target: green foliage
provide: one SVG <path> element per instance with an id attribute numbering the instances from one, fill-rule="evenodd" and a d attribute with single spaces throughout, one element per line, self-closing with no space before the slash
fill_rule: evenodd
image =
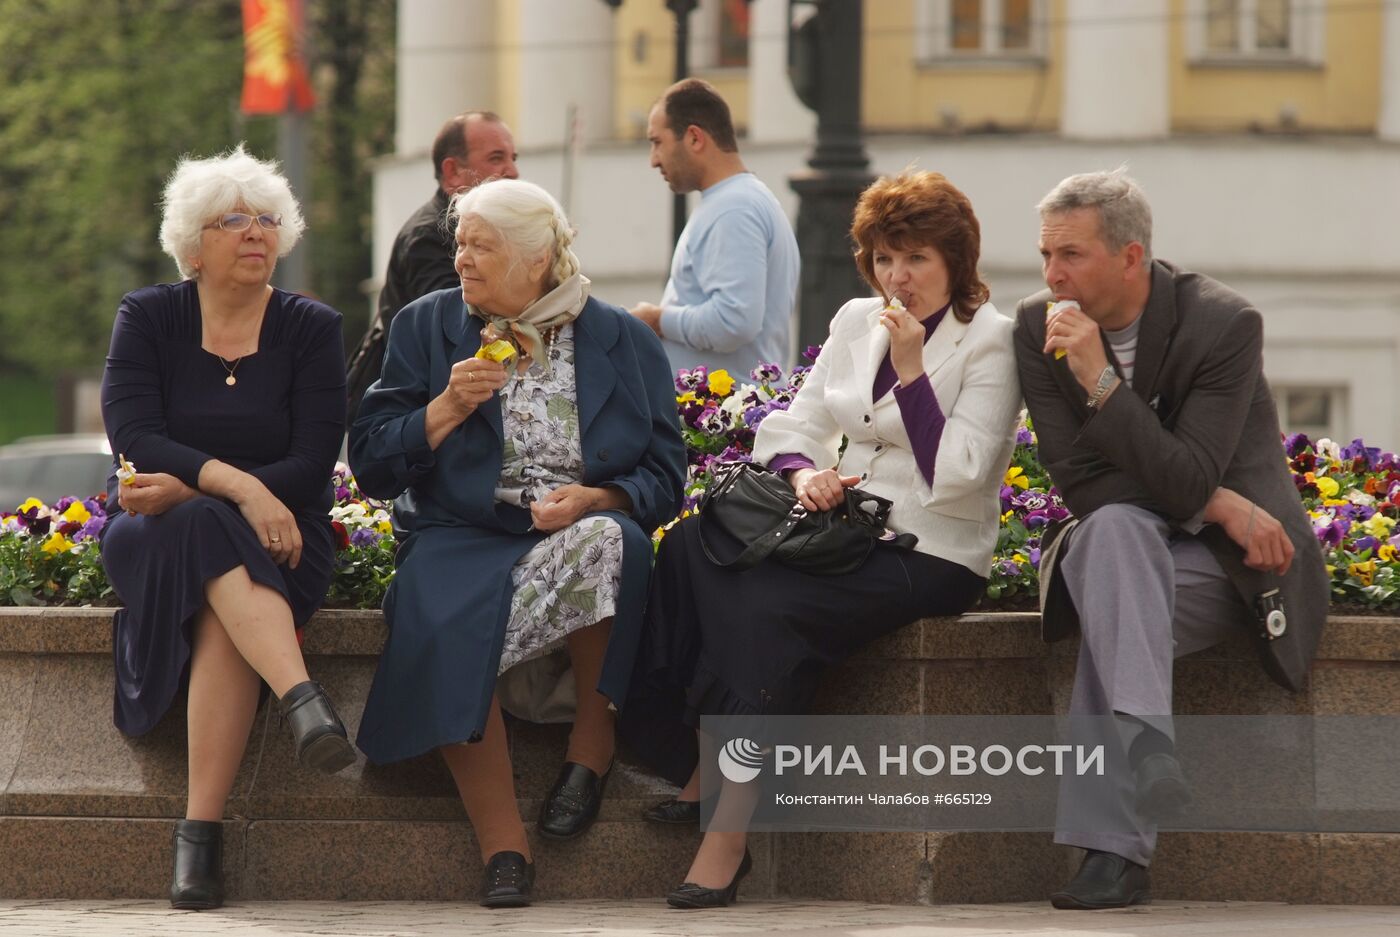
<path id="1" fill-rule="evenodd" d="M 116 604 L 101 564 L 100 555 L 95 542 L 91 541 L 75 549 L 61 550 L 45 550 L 46 538 L 9 536 L 0 535 L 0 605 L 33 606 L 58 604 L 97 605 Z"/>
<path id="2" fill-rule="evenodd" d="M 18 372 L 0 373 L 0 432 L 0 446 L 23 436 L 48 434 L 56 431 L 56 418 L 53 380 Z"/>
<path id="3" fill-rule="evenodd" d="M 18 364 L 44 375 L 75 368 L 95 374 L 101 366 L 117 301 L 128 290 L 178 277 L 173 264 L 158 245 L 159 199 L 164 181 L 182 154 L 215 154 L 242 140 L 260 157 L 276 156 L 276 118 L 243 116 L 239 111 L 243 56 L 241 4 L 232 0 L 0 0 L 0 219 L 0 359 L 0 364 Z M 360 323 L 365 302 L 357 285 L 370 276 L 368 159 L 392 148 L 394 5 L 365 0 L 309 0 L 312 29 L 330 33 L 313 47 L 325 54 L 313 74 L 319 100 L 313 119 L 311 196 L 301 193 L 312 228 L 310 265 L 313 291 Z"/>

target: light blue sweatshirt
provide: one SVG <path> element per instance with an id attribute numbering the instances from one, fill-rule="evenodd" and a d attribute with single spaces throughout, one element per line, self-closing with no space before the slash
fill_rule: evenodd
<path id="1" fill-rule="evenodd" d="M 760 363 L 776 363 L 786 368 L 791 364 L 790 340 L 799 276 L 799 253 L 793 231 L 774 194 L 750 172 L 732 175 L 702 191 L 700 206 L 690 218 L 675 249 L 670 276 L 662 298 L 661 331 L 672 368 L 692 368 L 703 363 L 712 371 L 724 367 L 736 381 L 748 380 L 750 371 Z"/>

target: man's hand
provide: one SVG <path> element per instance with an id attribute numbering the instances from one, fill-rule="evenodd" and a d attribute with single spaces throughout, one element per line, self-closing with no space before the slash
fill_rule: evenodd
<path id="1" fill-rule="evenodd" d="M 663 337 L 661 331 L 661 307 L 655 304 L 642 302 L 635 305 L 630 311 L 632 315 L 642 321 L 660 337 Z"/>
<path id="2" fill-rule="evenodd" d="M 1284 575 L 1290 567 L 1295 551 L 1292 543 L 1280 522 L 1263 509 L 1234 491 L 1222 487 L 1217 489 L 1207 504 L 1204 520 L 1219 524 L 1227 534 L 1245 553 L 1244 562 L 1249 568 Z"/>
<path id="3" fill-rule="evenodd" d="M 812 468 L 801 468 L 789 473 L 788 480 L 803 507 L 812 512 L 831 510 L 844 502 L 844 489 L 855 486 L 861 479 L 857 476 L 841 476 L 833 469 L 819 470 Z"/>
<path id="4" fill-rule="evenodd" d="M 1065 350 L 1072 373 L 1087 395 L 1094 393 L 1099 377 L 1108 363 L 1103 347 L 1098 324 L 1091 319 L 1076 305 L 1063 307 L 1047 315 L 1046 328 L 1046 341 L 1042 352 L 1049 354 L 1061 349 Z"/>
<path id="5" fill-rule="evenodd" d="M 198 496 L 199 492 L 172 475 L 165 473 L 136 473 L 131 480 L 131 484 L 118 485 L 118 505 L 130 514 L 159 515 L 184 502 Z"/>

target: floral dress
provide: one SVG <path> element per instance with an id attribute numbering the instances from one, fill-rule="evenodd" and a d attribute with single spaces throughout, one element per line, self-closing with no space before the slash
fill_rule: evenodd
<path id="1" fill-rule="evenodd" d="M 561 647 L 567 634 L 613 616 L 620 586 L 622 555 L 622 531 L 613 519 L 591 514 L 545 537 L 516 563 L 511 572 L 514 591 L 498 673 Z M 549 346 L 550 371 L 534 362 L 525 374 L 512 378 L 501 392 L 505 443 L 502 474 L 496 493 L 498 500 L 526 506 L 556 488 L 581 481 L 584 468 L 577 406 L 573 324 L 563 326 Z"/>

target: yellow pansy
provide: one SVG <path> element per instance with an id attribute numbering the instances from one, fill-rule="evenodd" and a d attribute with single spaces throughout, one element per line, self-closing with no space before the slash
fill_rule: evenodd
<path id="1" fill-rule="evenodd" d="M 1397 521 L 1377 512 L 1360 526 L 1366 531 L 1366 533 L 1378 539 L 1385 539 L 1389 537 Z"/>
<path id="2" fill-rule="evenodd" d="M 18 506 L 15 513 L 22 513 L 36 508 L 41 509 L 45 507 L 43 502 L 35 498 L 30 498 Z"/>
<path id="3" fill-rule="evenodd" d="M 676 403 L 681 404 L 691 402 L 695 402 L 697 399 L 693 391 L 686 391 L 676 397 Z"/>
<path id="4" fill-rule="evenodd" d="M 375 528 L 378 533 L 384 536 L 392 536 L 393 530 L 391 523 L 387 520 L 381 520 L 375 524 Z"/>
<path id="5" fill-rule="evenodd" d="M 63 512 L 62 516 L 65 520 L 82 524 L 91 519 L 91 514 L 82 501 L 75 501 Z"/>
<path id="6" fill-rule="evenodd" d="M 1377 563 L 1373 558 L 1362 563 L 1354 563 L 1349 565 L 1348 570 L 1348 574 L 1358 580 L 1362 586 L 1371 586 Z"/>
<path id="7" fill-rule="evenodd" d="M 59 533 L 55 533 L 44 542 L 41 548 L 44 553 L 52 555 L 69 551 L 73 547 L 73 543 L 66 537 Z"/>
<path id="8" fill-rule="evenodd" d="M 1352 503 L 1345 499 L 1324 499 L 1323 503 L 1324 506 L 1333 507 L 1342 506 Z"/>
<path id="9" fill-rule="evenodd" d="M 1336 480 L 1330 477 L 1324 476 L 1315 479 L 1315 484 L 1322 497 L 1327 498 L 1334 498 L 1340 490 L 1340 486 Z"/>
<path id="10" fill-rule="evenodd" d="M 1007 511 L 1001 515 L 1000 520 L 1003 524 L 1007 522 L 1013 515 L 1014 511 Z"/>
<path id="11" fill-rule="evenodd" d="M 1028 489 L 1029 485 L 1029 481 L 1024 475 L 1024 470 L 1016 465 L 1008 469 L 1004 479 L 1004 485 L 1014 486 L 1024 490 Z"/>
<path id="12" fill-rule="evenodd" d="M 1377 555 L 1380 560 L 1387 563 L 1395 562 L 1397 558 L 1397 550 L 1395 546 L 1389 543 L 1384 543 L 1378 548 Z"/>
<path id="13" fill-rule="evenodd" d="M 730 394 L 734 384 L 734 380 L 725 369 L 719 369 L 709 374 L 708 381 L 708 387 L 711 393 L 721 398 Z"/>

